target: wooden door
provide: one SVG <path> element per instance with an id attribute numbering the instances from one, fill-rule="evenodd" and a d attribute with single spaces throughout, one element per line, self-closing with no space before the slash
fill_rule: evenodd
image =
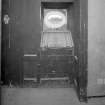
<path id="1" fill-rule="evenodd" d="M 17 83 L 22 83 L 23 79 L 24 66 L 28 66 L 29 65 L 24 65 L 25 63 L 24 58 L 27 59 L 26 62 L 28 62 L 28 59 L 27 56 L 23 56 L 25 55 L 36 54 L 40 44 L 40 1 L 38 0 L 3 0 L 2 3 L 2 74 L 3 72 L 2 80 L 3 80 L 8 83 L 11 81 Z M 7 21 L 4 21 L 6 16 L 9 20 L 7 24 L 5 22 Z"/>

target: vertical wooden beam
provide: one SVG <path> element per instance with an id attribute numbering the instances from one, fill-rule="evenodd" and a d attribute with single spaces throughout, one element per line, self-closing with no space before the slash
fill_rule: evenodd
<path id="1" fill-rule="evenodd" d="M 88 46 L 87 48 L 88 43 L 87 45 L 88 41 L 87 26 L 87 13 L 88 15 L 87 7 L 87 3 L 88 5 L 87 0 L 80 0 L 80 44 L 79 48 L 80 46 L 79 51 L 79 84 L 80 90 L 79 88 L 80 94 L 80 99 L 82 96 L 83 101 L 85 99 L 86 101 L 87 97 L 86 99 L 87 95 L 87 50 Z"/>
<path id="2" fill-rule="evenodd" d="M 0 85 L 1 83 L 1 0 L 0 1 Z"/>

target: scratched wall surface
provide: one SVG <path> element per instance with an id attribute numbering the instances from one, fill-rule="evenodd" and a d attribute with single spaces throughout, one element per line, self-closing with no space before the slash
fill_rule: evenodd
<path id="1" fill-rule="evenodd" d="M 103 0 L 88 0 L 88 95 L 91 96 L 105 95 L 105 8 L 104 10 L 105 5 L 105 1 Z"/>

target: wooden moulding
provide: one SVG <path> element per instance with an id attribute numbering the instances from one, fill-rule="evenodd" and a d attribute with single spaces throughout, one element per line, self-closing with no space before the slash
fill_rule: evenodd
<path id="1" fill-rule="evenodd" d="M 74 0 L 41 0 L 41 2 L 74 2 Z"/>

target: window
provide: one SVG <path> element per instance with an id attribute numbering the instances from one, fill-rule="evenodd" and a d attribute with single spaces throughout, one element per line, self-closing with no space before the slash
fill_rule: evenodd
<path id="1" fill-rule="evenodd" d="M 67 14 L 66 9 L 45 9 L 44 12 L 43 26 L 43 30 L 45 31 L 54 30 L 52 31 L 57 30 L 63 30 L 63 31 L 67 29 Z"/>

